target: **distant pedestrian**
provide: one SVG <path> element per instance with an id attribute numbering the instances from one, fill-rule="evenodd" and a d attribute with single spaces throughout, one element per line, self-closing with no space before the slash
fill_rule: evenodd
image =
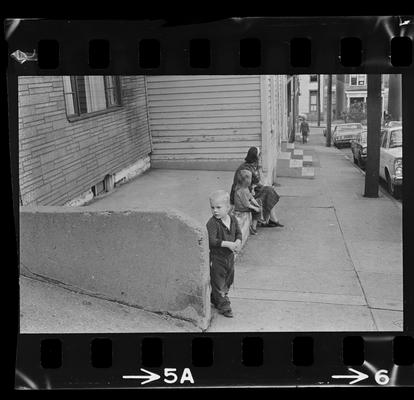
<path id="1" fill-rule="evenodd" d="M 252 217 L 252 222 L 249 228 L 251 234 L 256 235 L 257 233 L 257 223 L 260 218 L 262 221 L 262 208 L 260 204 L 259 205 L 260 199 L 256 200 L 249 189 L 251 185 L 252 177 L 251 171 L 247 170 L 241 170 L 238 175 L 238 179 L 234 195 L 234 211 L 241 213 L 251 213 Z"/>
<path id="2" fill-rule="evenodd" d="M 227 317 L 233 317 L 230 301 L 228 297 L 228 291 L 234 280 L 234 253 L 238 253 L 241 249 L 242 235 L 238 222 L 235 216 L 229 215 L 230 207 L 230 197 L 228 193 L 222 190 L 214 191 L 210 196 L 210 201 L 211 211 L 213 215 L 207 223 L 207 227 L 209 239 L 210 257 L 211 302 L 217 308 L 218 312 Z"/>
<path id="3" fill-rule="evenodd" d="M 302 135 L 302 139 L 303 143 L 306 143 L 308 140 L 309 130 L 309 125 L 307 121 L 305 120 L 304 119 L 301 123 L 300 127 L 300 131 Z"/>
<path id="4" fill-rule="evenodd" d="M 276 214 L 276 206 L 280 198 L 274 187 L 261 184 L 261 179 L 259 167 L 259 161 L 260 151 L 258 147 L 250 147 L 245 158 L 245 162 L 241 164 L 235 172 L 230 194 L 230 200 L 231 204 L 234 204 L 234 196 L 238 178 L 239 171 L 244 170 L 250 170 L 252 174 L 252 182 L 250 188 L 250 190 L 256 200 L 259 201 L 262 207 L 263 219 L 263 223 L 259 222 L 261 227 L 281 227 L 285 226 L 280 223 Z"/>

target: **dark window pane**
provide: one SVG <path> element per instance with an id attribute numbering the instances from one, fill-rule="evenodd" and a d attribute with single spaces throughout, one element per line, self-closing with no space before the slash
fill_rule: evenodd
<path id="1" fill-rule="evenodd" d="M 85 76 L 77 76 L 76 79 L 77 94 L 78 98 L 79 110 L 80 114 L 87 113 L 87 102 L 86 97 L 85 80 Z"/>

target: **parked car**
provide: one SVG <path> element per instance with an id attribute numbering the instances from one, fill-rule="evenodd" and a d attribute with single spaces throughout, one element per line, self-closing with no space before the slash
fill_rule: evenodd
<path id="1" fill-rule="evenodd" d="M 327 134 L 327 129 L 326 127 L 323 131 L 323 136 L 325 136 L 326 138 Z M 337 125 L 332 125 L 331 128 L 331 132 L 333 132 L 336 126 Z"/>
<path id="2" fill-rule="evenodd" d="M 333 145 L 337 147 L 337 148 L 346 146 L 350 146 L 351 142 L 357 138 L 358 134 L 364 130 L 364 129 L 361 123 L 348 123 L 346 124 L 342 124 L 336 125 L 333 131 L 332 135 L 332 139 Z"/>
<path id="3" fill-rule="evenodd" d="M 388 190 L 394 197 L 399 197 L 401 194 L 403 179 L 402 156 L 402 126 L 397 126 L 383 129 L 381 133 L 380 154 L 380 169 L 379 173 L 380 177 L 386 181 Z"/>
<path id="4" fill-rule="evenodd" d="M 367 153 L 367 130 L 363 130 L 358 134 L 356 139 L 351 142 L 351 148 L 353 155 L 353 159 L 354 163 L 361 167 L 362 169 L 365 168 Z"/>
<path id="5" fill-rule="evenodd" d="M 402 121 L 389 121 L 383 126 L 387 128 L 396 127 L 401 127 L 402 125 Z"/>

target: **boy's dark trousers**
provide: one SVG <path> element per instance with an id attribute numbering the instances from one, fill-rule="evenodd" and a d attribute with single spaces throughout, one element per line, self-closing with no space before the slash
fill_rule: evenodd
<path id="1" fill-rule="evenodd" d="M 228 297 L 228 291 L 234 280 L 234 255 L 232 252 L 228 257 L 218 256 L 212 256 L 210 260 L 210 270 L 211 292 L 211 303 L 221 312 L 225 312 L 231 310 L 230 301 Z"/>

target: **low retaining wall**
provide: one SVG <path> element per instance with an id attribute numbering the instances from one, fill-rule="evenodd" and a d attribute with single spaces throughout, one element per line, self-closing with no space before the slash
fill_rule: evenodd
<path id="1" fill-rule="evenodd" d="M 161 312 L 193 322 L 201 330 L 207 329 L 210 319 L 210 296 L 208 239 L 206 231 L 197 222 L 174 210 L 90 210 L 87 206 L 78 208 L 58 207 L 20 207 L 20 272 L 24 275 L 54 282 L 68 288 L 155 312 Z"/>

